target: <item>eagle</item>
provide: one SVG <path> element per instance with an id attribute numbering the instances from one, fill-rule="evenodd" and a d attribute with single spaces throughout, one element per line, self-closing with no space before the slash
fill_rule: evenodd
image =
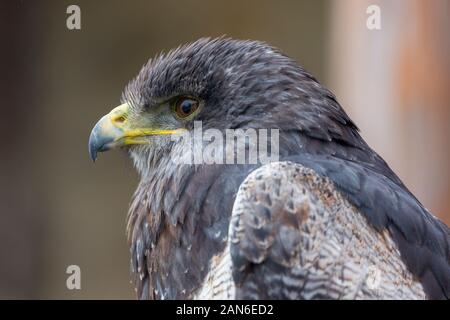
<path id="1" fill-rule="evenodd" d="M 120 148 L 129 154 L 141 179 L 132 198 L 127 219 L 127 233 L 131 256 L 131 274 L 138 299 L 448 299 L 450 295 L 450 229 L 425 208 L 383 160 L 362 138 L 357 127 L 342 108 L 333 94 L 291 58 L 265 42 L 220 37 L 200 39 L 150 59 L 123 91 L 120 105 L 99 120 L 92 130 L 89 140 L 90 157 L 95 160 L 99 152 Z M 186 159 L 186 136 L 194 131 L 195 122 L 201 122 L 202 130 L 213 129 L 224 134 L 228 130 L 277 129 L 276 160 L 238 163 L 189 163 Z M 247 139 L 243 149 L 249 152 L 251 145 Z M 193 156 L 200 151 L 194 147 Z M 209 142 L 202 140 L 200 146 Z"/>

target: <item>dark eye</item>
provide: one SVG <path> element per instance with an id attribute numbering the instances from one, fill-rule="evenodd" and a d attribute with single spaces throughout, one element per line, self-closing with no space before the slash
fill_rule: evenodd
<path id="1" fill-rule="evenodd" d="M 187 117 L 193 113 L 198 109 L 199 103 L 197 100 L 190 98 L 183 97 L 178 99 L 175 104 L 175 111 L 178 117 L 182 118 L 186 118 Z"/>

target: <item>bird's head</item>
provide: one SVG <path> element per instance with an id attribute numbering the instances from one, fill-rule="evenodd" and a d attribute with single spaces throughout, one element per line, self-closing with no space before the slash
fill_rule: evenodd
<path id="1" fill-rule="evenodd" d="M 147 153 L 154 156 L 156 152 L 165 153 L 167 148 L 173 148 L 173 143 L 168 136 L 192 129 L 194 120 L 202 121 L 203 128 L 213 128 L 222 129 L 239 126 L 240 121 L 247 121 L 257 113 L 257 100 L 261 105 L 262 88 L 260 84 L 270 80 L 270 75 L 276 75 L 276 66 L 271 60 L 284 58 L 264 43 L 252 41 L 240 41 L 222 38 L 216 39 L 201 39 L 191 44 L 185 45 L 149 61 L 142 69 L 136 78 L 129 83 L 122 94 L 122 104 L 100 119 L 92 131 L 89 142 L 90 157 L 95 160 L 98 152 L 105 151 L 118 147 L 127 148 L 132 155 Z M 242 110 L 252 103 L 256 107 L 252 110 L 247 110 L 245 117 L 239 119 Z M 263 70 L 268 68 L 268 63 L 273 71 Z"/>
<path id="2" fill-rule="evenodd" d="M 181 150 L 170 136 L 192 130 L 194 121 L 201 121 L 203 129 L 213 128 L 221 130 L 242 128 L 267 129 L 273 128 L 286 129 L 298 129 L 301 123 L 302 113 L 298 114 L 299 106 L 310 105 L 320 106 L 321 102 L 329 93 L 291 59 L 272 47 L 262 42 L 219 38 L 215 39 L 201 39 L 193 43 L 180 47 L 149 61 L 141 70 L 135 79 L 128 84 L 122 95 L 121 104 L 106 115 L 97 123 L 92 131 L 89 142 L 90 157 L 95 160 L 98 152 L 120 147 L 128 150 L 135 162 L 142 162 L 138 167 L 147 167 L 164 156 L 174 156 L 174 150 Z M 321 111 L 313 112 L 305 108 L 305 115 L 309 118 L 303 123 L 315 128 L 319 127 L 313 120 L 321 121 Z"/>

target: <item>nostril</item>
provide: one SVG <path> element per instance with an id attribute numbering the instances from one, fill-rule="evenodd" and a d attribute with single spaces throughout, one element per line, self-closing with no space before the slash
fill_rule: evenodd
<path id="1" fill-rule="evenodd" d="M 118 117 L 113 120 L 113 121 L 117 123 L 121 123 L 125 122 L 126 118 L 125 120 L 125 117 L 121 116 Z"/>

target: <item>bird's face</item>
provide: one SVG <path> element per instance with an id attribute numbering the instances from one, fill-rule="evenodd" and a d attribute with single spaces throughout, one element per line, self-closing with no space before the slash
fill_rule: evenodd
<path id="1" fill-rule="evenodd" d="M 139 168 L 147 168 L 157 156 L 161 157 L 171 152 L 177 140 L 172 137 L 186 132 L 196 115 L 200 114 L 205 102 L 194 94 L 178 94 L 171 97 L 165 97 L 154 102 L 150 105 L 146 103 L 137 105 L 134 101 L 125 102 L 100 119 L 92 131 L 89 143 L 89 149 L 92 160 L 96 160 L 97 152 L 121 147 L 127 149 Z"/>
<path id="2" fill-rule="evenodd" d="M 129 102 L 125 102 L 100 119 L 93 129 L 90 136 L 89 147 L 91 158 L 95 160 L 98 152 L 106 151 L 118 147 L 126 147 L 130 149 L 134 146 L 141 146 L 141 149 L 161 148 L 165 140 L 167 145 L 168 140 L 163 137 L 184 132 L 188 123 L 201 109 L 203 102 L 199 99 L 195 97 L 185 95 L 181 95 L 160 102 L 151 106 L 143 105 L 136 106 Z"/>

